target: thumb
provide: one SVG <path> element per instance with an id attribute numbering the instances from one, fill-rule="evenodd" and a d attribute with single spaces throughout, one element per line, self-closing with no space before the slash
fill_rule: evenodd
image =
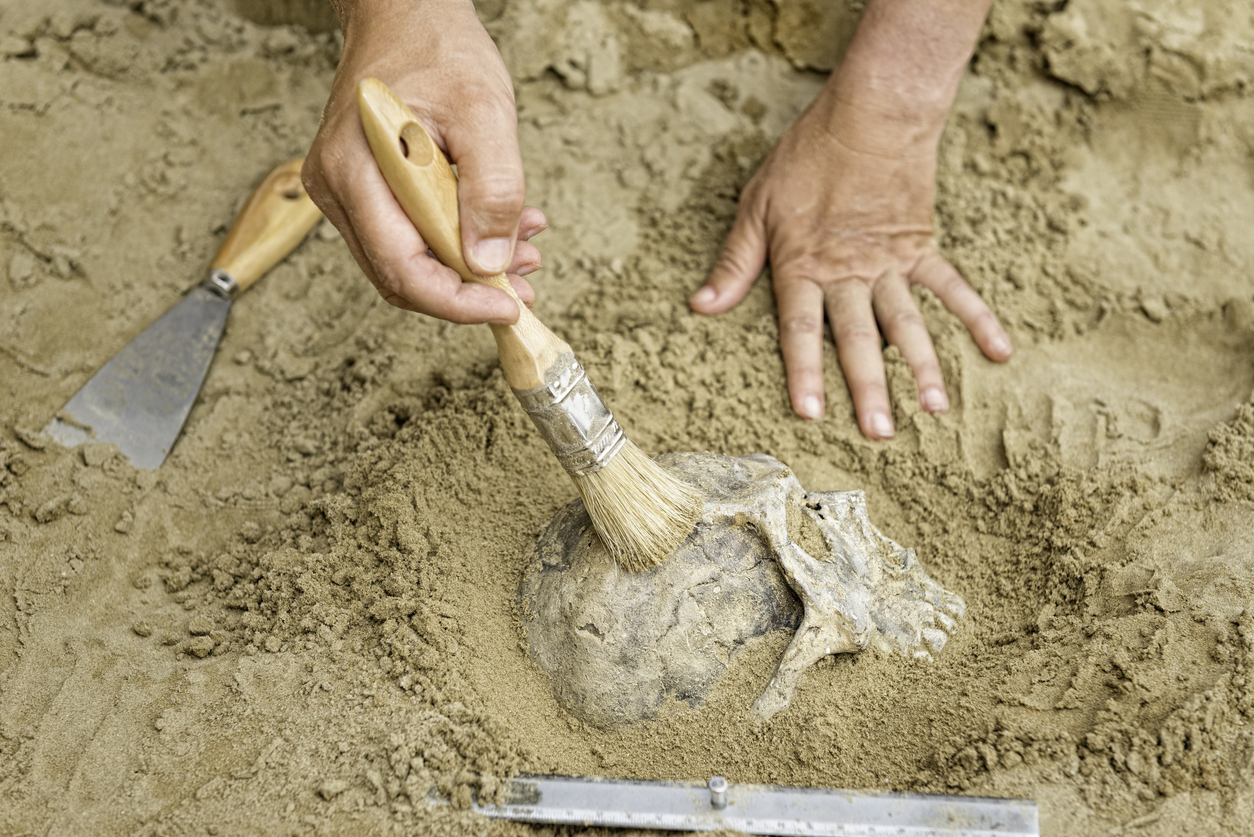
<path id="1" fill-rule="evenodd" d="M 690 307 L 698 313 L 710 315 L 722 313 L 737 305 L 744 297 L 765 266 L 768 251 L 764 219 L 756 207 L 756 202 L 744 195 L 736 218 L 715 264 L 705 284 L 689 298 Z"/>
<path id="2" fill-rule="evenodd" d="M 512 102 L 469 108 L 460 130 L 446 133 L 450 155 L 457 164 L 459 178 L 458 197 L 463 249 L 467 264 L 479 275 L 496 275 L 510 267 L 525 196 L 525 185 L 521 158 L 518 146 L 516 114 Z"/>

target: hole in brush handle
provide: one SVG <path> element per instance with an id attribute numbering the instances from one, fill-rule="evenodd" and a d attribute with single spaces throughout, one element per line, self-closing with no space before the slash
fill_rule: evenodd
<path id="1" fill-rule="evenodd" d="M 399 141 L 402 155 L 413 164 L 422 167 L 429 165 L 433 161 L 434 149 L 434 143 L 423 127 L 415 121 L 410 120 L 402 127 L 399 134 Z"/>

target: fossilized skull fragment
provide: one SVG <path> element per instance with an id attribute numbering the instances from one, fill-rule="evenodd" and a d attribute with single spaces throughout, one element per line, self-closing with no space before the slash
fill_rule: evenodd
<path id="1" fill-rule="evenodd" d="M 520 590 L 528 642 L 533 656 L 552 681 L 555 694 L 565 709 L 597 726 L 606 727 L 651 718 L 668 699 L 701 704 L 737 652 L 755 638 L 782 628 L 796 629 L 770 683 L 752 708 L 763 719 L 787 707 L 805 669 L 826 655 L 859 652 L 869 647 L 924 658 L 941 649 L 964 611 L 963 601 L 930 579 L 911 551 L 884 536 L 868 519 L 863 491 L 806 492 L 786 465 L 762 453 L 736 458 L 706 453 L 684 453 L 661 456 L 658 460 L 701 488 L 707 497 L 702 518 L 690 536 L 658 567 L 637 574 L 619 569 L 605 552 L 578 500 L 558 513 L 540 539 Z"/>

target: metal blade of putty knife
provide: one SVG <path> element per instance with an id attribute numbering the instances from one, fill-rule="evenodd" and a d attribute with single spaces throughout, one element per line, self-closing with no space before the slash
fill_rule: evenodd
<path id="1" fill-rule="evenodd" d="M 210 277 L 124 347 L 73 396 L 41 432 L 67 448 L 93 439 L 114 444 L 138 468 L 153 469 L 162 464 L 178 436 L 199 392 L 220 340 L 233 297 L 250 287 L 300 243 L 322 216 L 300 185 L 301 158 L 276 166 L 248 199 L 211 264 Z"/>
<path id="2" fill-rule="evenodd" d="M 522 775 L 503 783 L 501 805 L 474 805 L 474 810 L 489 817 L 534 823 L 690 831 L 734 830 L 750 834 L 831 837 L 1039 837 L 1037 808 L 1031 800 L 895 793 L 882 793 L 730 783 L 718 776 L 704 783 Z"/>

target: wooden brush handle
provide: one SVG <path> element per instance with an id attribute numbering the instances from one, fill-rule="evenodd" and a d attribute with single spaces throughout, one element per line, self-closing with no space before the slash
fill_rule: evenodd
<path id="1" fill-rule="evenodd" d="M 397 200 L 429 248 L 442 263 L 455 270 L 464 281 L 480 283 L 505 291 L 518 302 L 520 317 L 514 325 L 491 325 L 506 379 L 513 390 L 529 390 L 548 384 L 544 373 L 555 366 L 560 355 L 571 351 L 569 346 L 544 326 L 519 299 L 504 273 L 485 277 L 472 272 L 463 256 L 457 195 L 458 181 L 446 157 L 412 112 L 384 83 L 371 77 L 358 84 L 357 96 L 362 125 L 378 165 Z"/>
<path id="2" fill-rule="evenodd" d="M 301 185 L 300 174 L 303 157 L 286 162 L 273 169 L 250 196 L 228 232 L 226 238 L 211 263 L 211 268 L 225 271 L 236 281 L 241 292 L 252 285 L 299 244 L 322 216 Z"/>

